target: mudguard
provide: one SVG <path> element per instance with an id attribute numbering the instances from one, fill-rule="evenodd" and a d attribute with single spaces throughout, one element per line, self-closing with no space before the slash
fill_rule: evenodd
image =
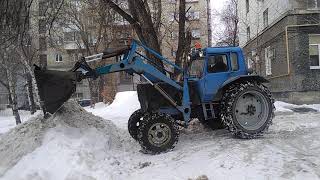
<path id="1" fill-rule="evenodd" d="M 247 81 L 254 81 L 262 83 L 269 83 L 269 80 L 268 80 L 261 76 L 257 75 L 241 75 L 233 77 L 230 78 L 222 84 L 220 88 L 216 94 L 213 100 L 214 101 L 219 101 L 221 99 L 223 92 L 224 88 L 231 84 L 236 82 Z"/>
<path id="2" fill-rule="evenodd" d="M 262 83 L 269 83 L 269 81 L 263 77 L 258 75 L 240 75 L 238 76 L 237 76 L 230 78 L 222 84 L 221 88 L 223 88 L 230 84 L 231 83 L 239 81 L 256 81 Z"/>

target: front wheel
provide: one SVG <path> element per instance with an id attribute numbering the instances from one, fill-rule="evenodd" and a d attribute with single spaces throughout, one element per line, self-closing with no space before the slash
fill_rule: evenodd
<path id="1" fill-rule="evenodd" d="M 146 113 L 143 118 L 143 122 L 142 120 L 139 127 L 138 140 L 144 152 L 152 154 L 156 154 L 167 151 L 173 149 L 175 145 L 178 141 L 179 135 L 178 125 L 172 117 L 166 114 L 160 113 Z"/>
<path id="2" fill-rule="evenodd" d="M 266 131 L 267 131 L 272 122 L 274 115 L 274 101 L 269 90 L 263 85 L 256 82 L 250 82 L 246 81 L 248 82 L 237 83 L 230 86 L 225 92 L 222 99 L 221 106 L 221 118 L 224 125 L 228 128 L 231 133 L 240 138 L 247 138 L 245 139 L 254 138 L 260 136 Z"/>
<path id="3" fill-rule="evenodd" d="M 138 130 L 140 123 L 143 119 L 143 111 L 140 109 L 139 109 L 135 111 L 130 117 L 128 121 L 128 129 L 129 133 L 133 139 L 137 140 Z"/>

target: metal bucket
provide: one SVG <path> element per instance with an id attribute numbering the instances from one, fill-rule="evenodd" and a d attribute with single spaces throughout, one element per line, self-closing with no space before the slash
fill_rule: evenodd
<path id="1" fill-rule="evenodd" d="M 77 77 L 75 72 L 66 71 L 48 70 L 42 70 L 38 67 L 36 67 L 34 71 L 36 79 L 40 97 L 42 104 L 41 104 L 45 112 L 48 112 L 52 114 L 56 112 L 72 95 L 76 90 L 76 87 Z"/>

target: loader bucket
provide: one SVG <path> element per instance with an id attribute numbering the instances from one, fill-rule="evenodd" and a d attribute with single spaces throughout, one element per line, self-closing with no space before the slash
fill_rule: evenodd
<path id="1" fill-rule="evenodd" d="M 42 70 L 38 67 L 36 67 L 34 71 L 40 97 L 42 104 L 41 104 L 45 112 L 48 112 L 52 114 L 56 112 L 72 95 L 76 90 L 76 73 L 74 72 L 63 71 L 49 70 Z"/>

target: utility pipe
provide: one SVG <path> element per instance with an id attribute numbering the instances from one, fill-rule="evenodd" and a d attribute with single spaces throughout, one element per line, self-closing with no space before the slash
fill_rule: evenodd
<path id="1" fill-rule="evenodd" d="M 288 32 L 288 28 L 293 27 L 301 27 L 316 26 L 320 26 L 320 24 L 304 24 L 300 25 L 287 25 L 285 28 L 285 42 L 286 46 L 287 60 L 287 73 L 285 74 L 280 75 L 276 76 L 275 76 L 268 78 L 268 80 L 277 78 L 289 76 L 291 73 L 290 65 L 291 61 L 290 63 L 289 51 L 289 47 Z"/>

